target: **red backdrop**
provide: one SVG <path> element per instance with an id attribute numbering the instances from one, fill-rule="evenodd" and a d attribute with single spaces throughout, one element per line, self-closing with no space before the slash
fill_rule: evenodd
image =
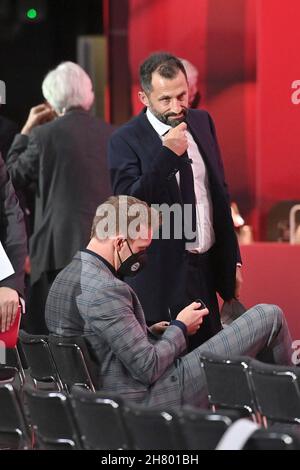
<path id="1" fill-rule="evenodd" d="M 138 85 L 138 66 L 147 55 L 156 50 L 167 50 L 190 61 L 198 68 L 200 77 L 199 83 L 202 99 L 200 106 L 205 108 L 214 116 L 223 153 L 227 177 L 233 198 L 238 201 L 244 214 L 250 219 L 254 207 L 255 193 L 255 142 L 256 50 L 255 46 L 256 36 L 256 3 L 252 0 L 180 0 L 130 0 L 129 42 L 130 64 L 133 84 L 132 89 L 132 98 L 134 114 L 140 110 L 141 106 L 137 98 Z"/>
<path id="2" fill-rule="evenodd" d="M 256 239 L 265 239 L 265 220 L 270 207 L 280 199 L 300 199 L 300 165 L 299 161 L 300 135 L 300 104 L 292 104 L 292 82 L 300 79 L 298 45 L 300 41 L 300 30 L 298 22 L 300 15 L 300 4 L 299 0 L 246 0 L 130 0 L 129 42 L 130 62 L 133 83 L 132 90 L 133 109 L 135 114 L 142 108 L 137 100 L 138 82 L 138 65 L 148 54 L 156 50 L 168 50 L 191 61 L 200 71 L 200 87 L 203 98 L 201 105 L 210 111 L 215 120 L 224 157 L 226 173 L 232 196 L 239 204 L 247 221 L 254 224 Z M 295 102 L 299 102 L 300 93 L 296 91 Z"/>
<path id="3" fill-rule="evenodd" d="M 257 142 L 257 163 L 256 184 L 257 206 L 264 221 L 271 206 L 277 201 L 283 199 L 300 199 L 300 105 L 292 104 L 292 81 L 300 79 L 299 58 L 300 28 L 299 29 L 300 7 L 300 0 L 289 0 L 285 2 L 278 0 L 259 0 L 258 5 L 258 113 Z"/>

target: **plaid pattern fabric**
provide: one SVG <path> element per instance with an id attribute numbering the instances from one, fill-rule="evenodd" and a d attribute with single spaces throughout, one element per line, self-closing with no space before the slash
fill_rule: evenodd
<path id="1" fill-rule="evenodd" d="M 245 313 L 216 335 L 183 358 L 183 367 L 185 378 L 184 382 L 185 386 L 183 396 L 183 403 L 201 404 L 205 399 L 206 394 L 204 377 L 199 373 L 200 365 L 200 354 L 206 352 L 212 352 L 225 358 L 241 355 L 256 357 L 258 353 L 264 353 L 271 354 L 276 364 L 291 365 L 292 351 L 291 345 L 292 341 L 288 327 L 282 311 L 278 306 L 267 304 L 259 304 L 245 312 Z"/>
<path id="2" fill-rule="evenodd" d="M 46 306 L 46 322 L 51 333 L 68 336 L 82 334 L 90 345 L 99 362 L 101 390 L 119 393 L 129 400 L 155 406 L 176 406 L 186 403 L 198 405 L 205 383 L 200 366 L 199 353 L 208 350 L 226 356 L 237 354 L 245 354 L 254 355 L 266 345 L 271 347 L 279 363 L 289 363 L 289 335 L 280 309 L 274 306 L 259 305 L 248 311 L 235 322 L 206 343 L 187 355 L 182 355 L 186 348 L 186 341 L 182 330 L 175 325 L 169 326 L 161 337 L 155 337 L 147 328 L 142 308 L 136 295 L 128 285 L 117 278 L 100 259 L 87 252 L 78 252 L 70 263 L 57 277 L 50 291 Z"/>

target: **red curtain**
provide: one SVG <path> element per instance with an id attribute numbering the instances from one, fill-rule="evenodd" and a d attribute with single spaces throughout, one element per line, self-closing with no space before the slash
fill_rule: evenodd
<path id="1" fill-rule="evenodd" d="M 257 206 L 264 221 L 271 206 L 279 200 L 285 200 L 300 199 L 300 104 L 293 104 L 292 97 L 295 91 L 292 87 L 293 81 L 300 80 L 299 57 L 300 30 L 299 26 L 300 6 L 299 0 L 289 0 L 285 2 L 278 0 L 258 0 L 258 115 L 259 119 L 257 130 L 257 176 L 256 180 L 257 188 Z"/>
<path id="2" fill-rule="evenodd" d="M 199 85 L 202 97 L 200 106 L 206 108 L 213 116 L 215 120 L 224 158 L 227 177 L 233 198 L 239 203 L 244 214 L 250 219 L 254 205 L 255 141 L 256 68 L 256 50 L 255 46 L 256 32 L 255 0 L 130 0 L 129 44 L 131 75 L 132 73 L 132 99 L 134 115 L 142 108 L 137 98 L 138 88 L 138 66 L 143 59 L 153 51 L 167 50 L 190 61 L 198 68 L 200 76 Z"/>

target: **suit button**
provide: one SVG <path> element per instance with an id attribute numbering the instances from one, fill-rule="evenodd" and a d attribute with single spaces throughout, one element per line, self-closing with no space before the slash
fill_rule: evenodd
<path id="1" fill-rule="evenodd" d="M 177 377 L 175 376 L 171 376 L 170 378 L 172 382 L 176 382 L 177 381 Z"/>

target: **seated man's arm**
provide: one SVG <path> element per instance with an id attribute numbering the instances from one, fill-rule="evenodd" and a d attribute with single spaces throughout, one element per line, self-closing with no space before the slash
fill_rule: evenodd
<path id="1" fill-rule="evenodd" d="M 88 315 L 90 327 L 101 340 L 107 343 L 113 352 L 132 376 L 132 377 L 148 386 L 152 384 L 173 364 L 175 360 L 186 348 L 186 341 L 185 336 L 181 329 L 174 325 L 169 326 L 161 337 L 155 344 L 151 344 L 148 340 L 146 326 L 144 330 L 136 317 L 133 309 L 132 300 L 132 295 L 128 287 L 125 285 L 114 285 L 105 289 L 105 297 L 95 298 L 91 304 L 89 310 Z"/>

